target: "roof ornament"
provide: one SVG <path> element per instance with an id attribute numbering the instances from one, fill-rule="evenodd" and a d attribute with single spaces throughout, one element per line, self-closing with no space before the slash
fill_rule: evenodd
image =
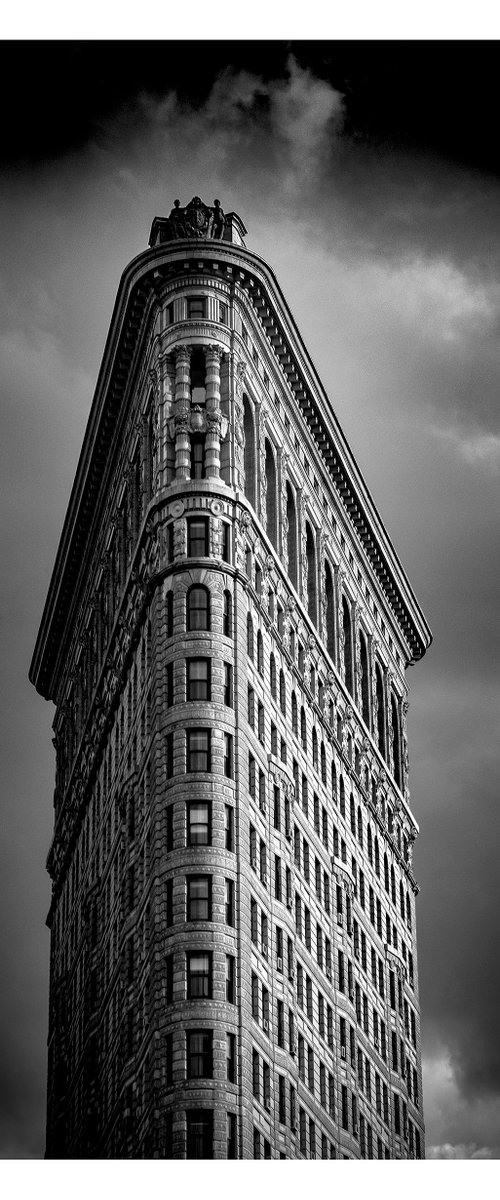
<path id="1" fill-rule="evenodd" d="M 222 238 L 224 229 L 225 217 L 220 205 L 220 201 L 216 198 L 213 207 L 205 205 L 199 196 L 195 196 L 188 205 L 182 208 L 178 199 L 174 200 L 174 206 L 168 218 L 172 238 Z"/>
<path id="2" fill-rule="evenodd" d="M 243 245 L 243 238 L 246 232 L 243 222 L 235 213 L 224 213 L 219 199 L 215 199 L 212 206 L 206 205 L 199 196 L 194 196 L 186 206 L 181 206 L 180 200 L 176 199 L 168 217 L 154 217 L 149 244 L 154 246 L 159 243 L 185 239 L 195 239 L 228 241 Z"/>

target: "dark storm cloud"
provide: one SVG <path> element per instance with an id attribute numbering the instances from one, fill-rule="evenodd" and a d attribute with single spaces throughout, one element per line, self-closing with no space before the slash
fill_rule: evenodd
<path id="1" fill-rule="evenodd" d="M 494 757 L 498 739 L 498 558 L 500 243 L 500 187 L 495 178 L 467 170 L 450 155 L 441 160 L 427 134 L 411 147 L 376 114 L 369 138 L 362 135 L 355 87 L 321 60 L 316 73 L 306 68 L 305 50 L 285 57 L 280 46 L 277 76 L 248 59 L 236 70 L 218 60 L 217 74 L 196 97 L 142 75 L 139 88 L 100 107 L 65 157 L 6 174 L 1 196 L 2 262 L 0 328 L 4 477 L 8 483 L 4 551 L 13 567 L 2 583 L 3 620 L 7 637 L 6 786 L 7 844 L 17 848 L 3 881 L 19 921 L 6 943 L 3 961 L 8 963 L 3 1028 L 8 1031 L 4 1144 L 17 1144 L 19 1155 L 42 1152 L 42 1087 L 46 1017 L 46 934 L 43 928 L 48 890 L 42 867 L 50 836 L 53 771 L 49 708 L 27 688 L 27 667 L 73 476 L 118 279 L 125 263 L 146 245 L 149 221 L 195 193 L 240 212 L 250 231 L 248 241 L 273 267 L 435 635 L 428 657 L 410 673 L 411 796 L 422 831 L 417 850 L 424 1049 L 431 1106 L 430 1139 L 447 1158 L 468 1147 L 467 1157 L 492 1153 L 500 1092 L 498 1039 L 491 1036 L 499 1004 L 497 856 L 499 834 Z M 23 1095 L 30 1090 L 31 1112 L 22 1135 Z M 378 77 L 372 65 L 369 76 L 376 109 Z M 30 729 L 28 750 L 20 731 Z M 21 1063 L 17 1081 L 11 1064 Z"/>

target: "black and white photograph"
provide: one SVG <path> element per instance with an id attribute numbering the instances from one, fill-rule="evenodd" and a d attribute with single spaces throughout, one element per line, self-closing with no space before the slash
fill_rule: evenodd
<path id="1" fill-rule="evenodd" d="M 0 373 L 2 687 L 0 1157 L 5 1161 L 174 1160 L 180 1185 L 193 1160 L 318 1160 L 323 1184 L 360 1185 L 345 1164 L 400 1161 L 420 1188 L 430 1160 L 491 1161 L 500 1158 L 499 771 L 500 171 L 497 40 L 326 38 L 234 37 L 229 9 L 213 14 L 223 29 L 189 41 L 145 25 L 141 38 L 7 39 L 0 43 L 3 128 L 0 144 Z"/>

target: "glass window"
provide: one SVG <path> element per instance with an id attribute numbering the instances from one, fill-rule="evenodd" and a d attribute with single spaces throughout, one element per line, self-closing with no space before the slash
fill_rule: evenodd
<path id="1" fill-rule="evenodd" d="M 206 701 L 210 701 L 210 688 L 211 664 L 210 659 L 204 658 L 191 658 L 186 660 L 186 699 L 189 701 L 195 701 L 199 700 Z"/>
<path id="2" fill-rule="evenodd" d="M 224 665 L 224 704 L 232 707 L 233 701 L 233 671 L 232 664 L 225 662 Z"/>
<path id="3" fill-rule="evenodd" d="M 208 557 L 208 518 L 188 518 L 187 524 L 188 530 L 188 557 Z"/>
<path id="4" fill-rule="evenodd" d="M 205 463 L 204 459 L 205 445 L 205 434 L 191 434 L 191 461 L 190 478 L 196 480 L 205 478 Z"/>
<path id="5" fill-rule="evenodd" d="M 212 992 L 212 969 L 211 954 L 203 952 L 189 952 L 187 955 L 187 999 L 211 998 Z"/>
<path id="6" fill-rule="evenodd" d="M 204 587 L 193 586 L 188 590 L 186 601 L 186 626 L 188 631 L 203 630 L 209 630 L 210 626 L 210 612 L 209 595 L 208 590 Z"/>
<path id="7" fill-rule="evenodd" d="M 187 315 L 189 319 L 205 318 L 206 301 L 203 296 L 190 296 L 187 300 Z"/>
<path id="8" fill-rule="evenodd" d="M 211 875 L 194 875 L 187 877 L 187 921 L 211 920 Z"/>
<path id="9" fill-rule="evenodd" d="M 225 805 L 225 849 L 230 852 L 233 852 L 234 842 L 234 809 L 229 805 Z"/>
<path id="10" fill-rule="evenodd" d="M 193 801 L 187 803 L 187 846 L 207 845 L 211 845 L 210 810 L 210 804 L 207 802 L 202 802 Z"/>
<path id="11" fill-rule="evenodd" d="M 189 1030 L 187 1034 L 187 1078 L 211 1078 L 213 1070 L 212 1035 L 212 1030 Z"/>
<path id="12" fill-rule="evenodd" d="M 186 734 L 187 744 L 187 757 L 186 770 L 189 772 L 199 771 L 208 772 L 211 770 L 210 737 L 210 729 L 189 729 Z"/>
<path id="13" fill-rule="evenodd" d="M 227 590 L 224 591 L 223 614 L 223 635 L 227 637 L 232 637 L 232 600 L 231 593 Z"/>
<path id="14" fill-rule="evenodd" d="M 213 1111 L 206 1109 L 186 1110 L 187 1138 L 187 1159 L 213 1159 Z"/>
<path id="15" fill-rule="evenodd" d="M 230 879 L 225 879 L 225 911 L 226 923 L 231 926 L 234 926 L 235 922 L 235 905 L 234 901 L 235 895 L 235 888 L 234 881 Z"/>
<path id="16" fill-rule="evenodd" d="M 234 1113 L 227 1113 L 227 1159 L 237 1159 L 237 1115 Z"/>
<path id="17" fill-rule="evenodd" d="M 235 957 L 232 955 L 226 955 L 226 1002 L 234 1004 L 236 999 L 235 994 Z"/>
<path id="18" fill-rule="evenodd" d="M 236 1035 L 231 1033 L 226 1033 L 227 1053 L 227 1078 L 229 1082 L 236 1082 Z"/>
<path id="19" fill-rule="evenodd" d="M 233 778 L 233 736 L 228 733 L 224 733 L 224 775 L 229 778 Z"/>

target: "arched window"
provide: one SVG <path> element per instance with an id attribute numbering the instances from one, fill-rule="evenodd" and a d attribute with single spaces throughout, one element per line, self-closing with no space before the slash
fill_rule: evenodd
<path id="1" fill-rule="evenodd" d="M 375 865 L 375 869 L 377 877 L 380 877 L 380 863 L 379 846 L 378 839 L 379 838 L 375 837 L 374 849 Z"/>
<path id="2" fill-rule="evenodd" d="M 244 430 L 245 444 L 244 457 L 245 479 L 245 495 L 253 507 L 256 508 L 256 458 L 255 435 L 255 424 L 252 406 L 246 394 L 244 397 Z"/>
<path id="3" fill-rule="evenodd" d="M 358 805 L 357 814 L 357 836 L 360 847 L 363 848 L 363 823 L 361 809 Z"/>
<path id="4" fill-rule="evenodd" d="M 290 579 L 296 589 L 298 585 L 297 578 L 297 523 L 295 499 L 290 485 L 287 481 L 286 489 L 288 530 L 287 537 L 288 563 L 288 571 Z"/>
<path id="5" fill-rule="evenodd" d="M 345 817 L 345 787 L 343 777 L 342 775 L 340 778 L 339 792 L 340 790 L 340 812 L 342 817 Z"/>
<path id="6" fill-rule="evenodd" d="M 371 826 L 368 823 L 367 834 L 367 848 L 368 856 L 370 863 L 373 863 L 373 842 Z"/>
<path id="7" fill-rule="evenodd" d="M 201 630 L 210 630 L 210 596 L 207 588 L 203 586 L 194 585 L 188 589 L 186 597 L 186 627 L 188 631 Z"/>
<path id="8" fill-rule="evenodd" d="M 295 691 L 293 690 L 291 700 L 292 722 L 292 731 L 297 737 L 298 733 L 298 711 L 297 700 Z"/>
<path id="9" fill-rule="evenodd" d="M 277 501 L 276 470 L 275 457 L 269 441 L 265 439 L 265 465 L 267 482 L 266 501 L 266 515 L 267 533 L 273 545 L 277 548 L 277 518 L 278 508 Z"/>
<path id="10" fill-rule="evenodd" d="M 376 687 L 377 709 L 377 736 L 378 748 L 381 754 L 385 757 L 386 750 L 385 745 L 385 692 L 383 679 L 381 670 L 378 663 L 376 665 Z"/>
<path id="11" fill-rule="evenodd" d="M 344 674 L 346 687 L 351 695 L 353 695 L 352 630 L 351 616 L 348 602 L 345 596 L 342 597 L 342 612 L 344 643 Z"/>
<path id="12" fill-rule="evenodd" d="M 318 741 L 316 729 L 313 726 L 312 735 L 312 757 L 313 765 L 317 770 L 318 766 Z"/>
<path id="13" fill-rule="evenodd" d="M 384 886 L 387 893 L 389 894 L 389 871 L 387 855 L 384 852 Z"/>
<path id="14" fill-rule="evenodd" d="M 280 670 L 280 680 L 279 684 L 280 698 L 280 709 L 283 716 L 286 716 L 286 693 L 285 678 L 283 670 Z"/>
<path id="15" fill-rule="evenodd" d="M 332 659 L 335 659 L 335 614 L 334 591 L 332 572 L 328 562 L 325 562 L 325 585 L 326 607 L 326 633 L 327 649 Z"/>
<path id="16" fill-rule="evenodd" d="M 395 873 L 393 865 L 391 865 L 391 898 L 393 903 L 396 904 L 396 892 Z"/>
<path id="17" fill-rule="evenodd" d="M 270 685 L 271 695 L 274 700 L 278 699 L 277 698 L 277 689 L 276 668 L 275 657 L 273 653 L 271 653 L 270 658 Z"/>
<path id="18" fill-rule="evenodd" d="M 230 591 L 226 589 L 224 592 L 223 603 L 223 635 L 227 637 L 232 637 L 232 596 Z"/>
<path id="19" fill-rule="evenodd" d="M 307 752 L 307 738 L 306 721 L 305 712 L 303 707 L 301 707 L 301 741 L 303 749 Z"/>
<path id="20" fill-rule="evenodd" d="M 402 784 L 401 760 L 400 743 L 400 727 L 398 706 L 395 695 L 392 692 L 391 697 L 392 751 L 394 774 L 395 781 L 401 790 Z"/>
<path id="21" fill-rule="evenodd" d="M 249 658 L 253 661 L 254 659 L 254 633 L 253 622 L 250 612 L 247 615 L 247 653 Z"/>
<path id="22" fill-rule="evenodd" d="M 334 709 L 334 704 L 332 700 L 330 700 L 329 705 L 329 723 L 331 728 L 333 729 L 334 723 L 335 714 Z"/>
<path id="23" fill-rule="evenodd" d="M 307 585 L 308 613 L 315 625 L 317 623 L 317 596 L 316 573 L 316 563 L 315 542 L 313 533 L 310 525 L 307 521 L 306 526 L 306 545 L 307 567 Z"/>
<path id="24" fill-rule="evenodd" d="M 361 704 L 362 716 L 365 723 L 368 727 L 370 718 L 369 709 L 369 680 L 368 657 L 366 638 L 361 630 L 360 633 L 359 643 L 360 653 L 360 671 L 361 693 Z"/>
<path id="25" fill-rule="evenodd" d="M 351 831 L 355 837 L 356 835 L 356 830 L 355 809 L 354 798 L 351 792 L 350 799 L 350 823 Z"/>
<path id="26" fill-rule="evenodd" d="M 326 757 L 325 747 L 322 741 L 320 751 L 321 775 L 322 782 L 326 785 L 327 780 Z"/>
<path id="27" fill-rule="evenodd" d="M 260 630 L 258 630 L 257 637 L 257 668 L 259 672 L 263 676 L 264 674 L 264 656 L 263 639 L 262 634 Z"/>

